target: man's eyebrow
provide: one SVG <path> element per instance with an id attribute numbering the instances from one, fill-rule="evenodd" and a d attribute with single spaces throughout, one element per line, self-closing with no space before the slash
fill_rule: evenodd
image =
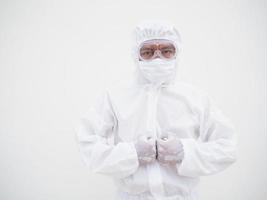
<path id="1" fill-rule="evenodd" d="M 173 47 L 162 47 L 159 49 L 176 49 Z"/>
<path id="2" fill-rule="evenodd" d="M 139 50 L 145 50 L 152 49 L 154 48 L 150 46 L 146 46 L 144 47 L 143 47 Z"/>

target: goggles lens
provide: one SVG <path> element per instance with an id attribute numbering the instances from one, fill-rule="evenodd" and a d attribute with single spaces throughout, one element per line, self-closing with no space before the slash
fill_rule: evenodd
<path id="1" fill-rule="evenodd" d="M 170 41 L 166 40 L 150 40 L 152 41 L 147 41 L 143 42 L 140 46 L 139 53 L 139 58 L 142 60 L 151 60 L 157 57 L 161 57 L 160 58 L 169 60 L 175 58 L 176 54 L 176 48 L 174 44 Z"/>

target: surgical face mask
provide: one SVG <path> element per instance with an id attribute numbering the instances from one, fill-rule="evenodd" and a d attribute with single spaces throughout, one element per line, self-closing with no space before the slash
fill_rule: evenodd
<path id="1" fill-rule="evenodd" d="M 165 83 L 171 80 L 175 75 L 176 65 L 176 61 L 175 59 L 171 60 L 165 60 L 158 58 L 148 61 L 139 61 L 139 68 L 144 77 L 152 83 Z"/>

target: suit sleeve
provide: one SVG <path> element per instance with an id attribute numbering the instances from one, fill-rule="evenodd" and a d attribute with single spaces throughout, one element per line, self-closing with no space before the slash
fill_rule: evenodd
<path id="1" fill-rule="evenodd" d="M 106 91 L 99 95 L 95 104 L 91 106 L 89 110 L 80 120 L 76 129 L 76 136 L 79 149 L 83 160 L 86 166 L 88 166 L 93 172 L 111 176 L 115 178 L 122 178 L 126 177 L 130 175 L 136 171 L 138 167 L 138 159 L 136 151 L 133 143 L 129 142 L 120 142 L 114 145 L 114 139 L 111 143 L 114 132 L 114 130 L 117 124 L 117 120 L 111 105 L 109 98 L 108 92 Z"/>
<path id="2" fill-rule="evenodd" d="M 229 121 L 222 113 L 214 104 L 206 94 L 202 105 L 204 105 L 201 113 L 200 118 L 199 135 L 197 139 L 191 138 L 187 138 L 181 139 L 184 151 L 184 158 L 181 163 L 177 167 L 178 173 L 183 176 L 196 177 L 210 175 L 217 173 L 225 169 L 235 162 L 237 158 L 236 153 L 237 142 L 234 127 Z"/>

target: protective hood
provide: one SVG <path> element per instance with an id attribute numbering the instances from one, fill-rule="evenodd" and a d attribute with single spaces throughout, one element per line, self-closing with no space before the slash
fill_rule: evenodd
<path id="1" fill-rule="evenodd" d="M 171 24 L 167 22 L 163 21 L 144 21 L 135 27 L 133 33 L 133 37 L 132 54 L 136 68 L 134 73 L 135 79 L 139 84 L 164 85 L 172 83 L 176 80 L 177 72 L 178 61 L 180 56 L 181 50 L 181 38 L 179 33 L 177 29 Z M 153 39 L 166 39 L 172 41 L 176 46 L 177 55 L 175 60 L 171 61 L 165 61 L 160 59 L 156 59 L 148 62 L 139 60 L 139 47 L 141 43 L 148 40 L 152 40 Z"/>

